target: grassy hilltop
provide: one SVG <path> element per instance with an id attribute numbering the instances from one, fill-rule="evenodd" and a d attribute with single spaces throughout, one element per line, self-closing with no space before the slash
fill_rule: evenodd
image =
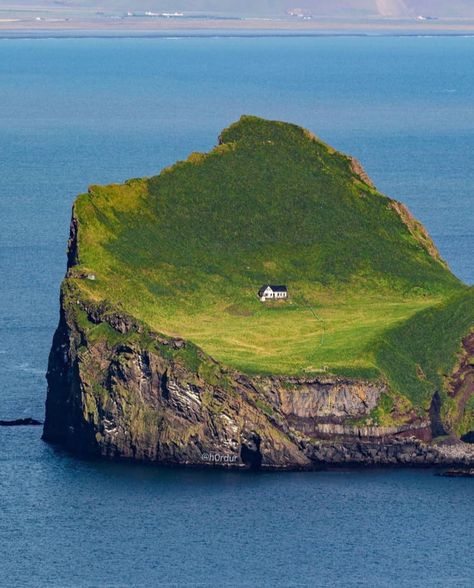
<path id="1" fill-rule="evenodd" d="M 122 185 L 94 186 L 77 200 L 73 211 L 78 225 L 78 264 L 70 275 L 96 274 L 96 281 L 69 277 L 88 299 L 106 300 L 145 322 L 156 331 L 189 339 L 220 361 L 245 372 L 295 375 L 328 372 L 356 377 L 388 379 L 394 391 L 423 404 L 443 382 L 444 375 L 452 370 L 461 340 L 474 324 L 474 293 L 451 273 L 423 228 L 401 204 L 380 194 L 354 160 L 330 148 L 301 127 L 247 116 L 223 131 L 219 145 L 208 154 L 195 153 L 152 178 L 131 180 Z M 264 283 L 287 284 L 290 295 L 289 302 L 261 303 L 255 294 Z"/>

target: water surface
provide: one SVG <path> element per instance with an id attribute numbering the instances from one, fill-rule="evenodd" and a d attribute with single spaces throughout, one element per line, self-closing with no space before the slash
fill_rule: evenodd
<path id="1" fill-rule="evenodd" d="M 0 40 L 0 418 L 43 417 L 45 393 L 44 371 L 58 312 L 58 287 L 65 270 L 65 252 L 72 199 L 89 185 L 153 174 L 191 151 L 211 149 L 220 130 L 245 113 L 300 123 L 339 149 L 359 157 L 381 191 L 405 202 L 427 227 L 455 273 L 467 283 L 474 283 L 473 191 L 474 179 L 473 38 L 296 38 L 62 39 Z M 40 442 L 40 428 L 0 429 L 0 584 L 7 586 L 145 586 L 174 583 L 178 585 L 467 586 L 474 584 L 472 480 L 438 478 L 430 471 L 355 471 L 332 473 L 262 475 L 164 470 L 76 460 Z"/>

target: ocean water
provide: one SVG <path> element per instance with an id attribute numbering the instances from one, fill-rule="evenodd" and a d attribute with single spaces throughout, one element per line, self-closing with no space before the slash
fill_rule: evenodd
<path id="1" fill-rule="evenodd" d="M 474 284 L 474 67 L 474 37 L 182 38 L 170 39 L 0 39 L 0 418 L 43 417 L 47 355 L 58 316 L 58 287 L 65 270 L 65 253 L 71 205 L 75 196 L 90 185 L 152 174 L 192 151 L 211 149 L 220 130 L 245 113 L 300 123 L 339 149 L 358 157 L 381 191 L 404 202 L 427 227 L 455 273 L 467 283 Z M 115 586 L 194 585 L 271 586 L 470 586 L 474 585 L 472 480 L 437 478 L 432 471 L 399 470 L 349 471 L 303 474 L 266 474 L 184 471 L 77 460 L 41 442 L 41 428 L 0 428 L 0 586 Z"/>

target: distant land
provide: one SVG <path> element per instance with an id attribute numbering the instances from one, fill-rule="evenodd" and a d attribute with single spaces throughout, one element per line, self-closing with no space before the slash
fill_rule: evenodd
<path id="1" fill-rule="evenodd" d="M 422 15 L 443 18 L 474 18 L 474 3 L 470 0 L 270 0 L 119 0 L 114 0 L 103 3 L 93 0 L 38 0 L 34 3 L 29 0 L 16 0 L 9 3 L 3 3 L 2 11 L 26 11 L 45 10 L 54 13 L 67 12 L 88 13 L 101 12 L 105 14 L 126 12 L 147 12 L 172 14 L 175 12 L 216 14 L 242 16 L 269 16 L 273 17 L 306 15 L 348 17 L 374 16 L 389 17 L 410 17 Z"/>
<path id="2" fill-rule="evenodd" d="M 43 0 L 17 0 L 0 5 L 0 31 L 37 32 L 98 32 L 122 34 L 159 34 L 170 30 L 193 31 L 211 30 L 228 31 L 277 31 L 306 34 L 356 32 L 450 34 L 474 31 L 474 3 L 468 0 L 228 0 L 114 0 L 103 5 L 94 0 L 67 0 L 63 1 Z"/>

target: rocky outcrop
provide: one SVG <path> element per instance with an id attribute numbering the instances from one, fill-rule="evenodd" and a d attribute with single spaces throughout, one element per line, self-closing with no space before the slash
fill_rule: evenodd
<path id="1" fill-rule="evenodd" d="M 310 434 L 323 425 L 341 425 L 349 419 L 357 420 L 368 415 L 376 407 L 381 394 L 387 391 L 387 386 L 381 382 L 377 383 L 360 381 L 353 381 L 343 378 L 323 376 L 316 379 L 284 378 L 269 378 L 260 382 L 263 391 L 273 404 L 277 406 L 291 424 L 296 428 Z"/>
<path id="2" fill-rule="evenodd" d="M 54 338 L 48 369 L 48 389 L 44 438 L 81 453 L 170 464 L 197 465 L 203 466 L 220 465 L 230 467 L 304 468 L 312 465 L 301 449 L 289 438 L 287 426 L 266 414 L 258 406 L 257 390 L 245 379 L 238 380 L 190 343 L 145 332 L 142 326 L 127 317 L 74 300 L 74 292 L 62 291 L 60 324 Z M 106 330 L 106 336 L 97 336 L 97 329 Z"/>
<path id="3" fill-rule="evenodd" d="M 459 362 L 455 370 L 448 383 L 449 395 L 455 400 L 457 407 L 457 413 L 464 416 L 460 424 L 460 428 L 459 432 L 463 441 L 470 443 L 474 443 L 474 407 L 471 400 L 474 396 L 474 332 L 472 332 L 463 339 L 461 352 Z"/>
<path id="4" fill-rule="evenodd" d="M 341 464 L 378 465 L 416 465 L 420 466 L 437 465 L 462 465 L 466 466 L 474 464 L 474 448 L 464 443 L 445 444 L 435 445 L 426 443 L 415 437 L 398 438 L 389 436 L 378 440 L 362 440 L 314 441 L 306 447 L 306 454 L 316 463 L 323 463 L 327 465 Z"/>
<path id="5" fill-rule="evenodd" d="M 38 426 L 43 424 L 42 422 L 36 419 L 29 417 L 25 418 L 22 418 L 10 420 L 0 420 L 0 426 L 3 427 L 30 426 Z"/>
<path id="6" fill-rule="evenodd" d="M 447 267 L 447 263 L 443 260 L 439 251 L 426 229 L 420 222 L 416 220 L 405 205 L 395 200 L 391 200 L 390 205 L 399 215 L 401 219 L 411 233 L 432 257 Z"/>
<path id="7" fill-rule="evenodd" d="M 386 384 L 326 376 L 315 378 L 251 377 L 226 369 L 189 342 L 151 332 L 142 324 L 130 317 L 106 306 L 83 301 L 74 283 L 78 278 L 69 277 L 62 286 L 60 323 L 54 337 L 47 376 L 48 386 L 44 439 L 61 445 L 76 453 L 173 465 L 209 467 L 278 469 L 310 469 L 332 464 L 415 464 L 419 465 L 442 464 L 469 466 L 474 462 L 474 446 L 463 443 L 432 444 L 429 418 L 409 419 L 393 426 L 369 426 L 360 424 L 377 406 L 381 395 L 387 392 Z"/>
<path id="8" fill-rule="evenodd" d="M 449 470 L 441 473 L 438 475 L 445 477 L 464 477 L 473 478 L 474 476 L 474 469 L 455 469 L 453 470 Z"/>
<path id="9" fill-rule="evenodd" d="M 375 186 L 372 181 L 370 177 L 365 170 L 360 162 L 355 157 L 349 156 L 348 158 L 351 171 L 363 182 L 373 189 Z"/>

